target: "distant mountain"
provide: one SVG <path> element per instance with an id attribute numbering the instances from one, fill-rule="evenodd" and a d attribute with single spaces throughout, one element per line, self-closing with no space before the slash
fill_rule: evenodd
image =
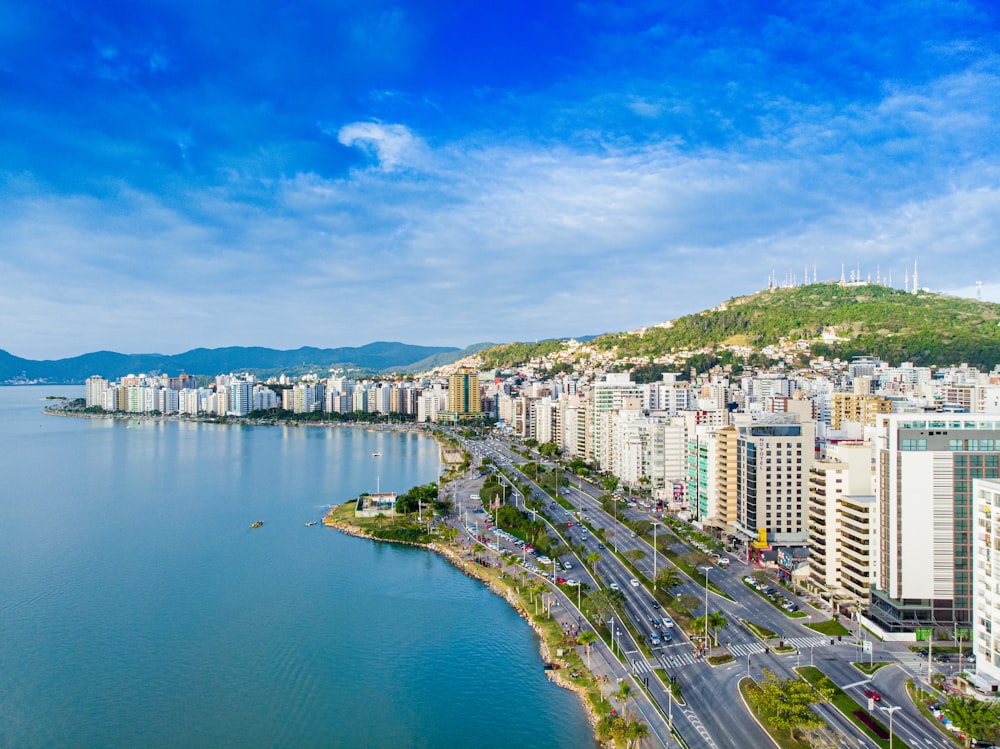
<path id="1" fill-rule="evenodd" d="M 430 371 L 435 368 L 447 365 L 484 350 L 495 346 L 497 344 L 484 342 L 471 345 L 460 351 L 452 351 L 435 354 L 405 367 L 392 368 L 391 372 L 408 373 L 412 374 Z"/>
<path id="2" fill-rule="evenodd" d="M 97 374 L 110 379 L 133 373 L 166 373 L 174 375 L 183 372 L 194 375 L 213 375 L 234 371 L 286 371 L 290 373 L 312 370 L 323 372 L 332 367 L 375 372 L 398 371 L 434 356 L 454 356 L 454 360 L 465 355 L 465 351 L 456 347 L 417 346 L 394 342 L 375 342 L 363 346 L 328 349 L 305 347 L 293 350 L 280 350 L 258 347 L 201 348 L 175 355 L 147 354 L 125 354 L 103 351 L 60 360 L 37 361 L 21 358 L 0 349 L 0 383 L 12 384 L 17 382 L 82 383 L 87 377 Z"/>
<path id="3" fill-rule="evenodd" d="M 713 355 L 693 354 L 698 362 L 739 360 L 747 350 L 757 353 L 783 342 L 808 341 L 810 355 L 847 358 L 857 355 L 874 355 L 893 362 L 909 361 L 919 365 L 947 365 L 964 363 L 990 369 L 1000 363 L 1000 305 L 926 292 L 916 294 L 872 284 L 848 285 L 821 283 L 797 287 L 773 289 L 730 300 L 710 309 L 639 331 L 607 334 L 594 338 L 587 346 L 597 352 L 614 352 L 615 359 L 651 359 L 688 352 L 713 351 Z M 487 366 L 509 366 L 560 351 L 565 345 L 552 340 L 535 343 L 509 343 L 480 353 Z"/>

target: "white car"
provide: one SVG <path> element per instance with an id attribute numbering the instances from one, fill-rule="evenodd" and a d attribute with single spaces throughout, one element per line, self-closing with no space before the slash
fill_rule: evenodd
<path id="1" fill-rule="evenodd" d="M 616 591 L 620 590 L 620 588 L 617 583 L 612 582 L 611 584 L 610 582 L 609 588 L 612 590 L 616 590 Z"/>
<path id="2" fill-rule="evenodd" d="M 639 581 L 635 578 L 631 578 L 633 579 L 630 579 L 630 584 L 633 588 L 634 587 L 638 588 L 640 585 Z"/>
<path id="3" fill-rule="evenodd" d="M 666 616 L 662 618 L 662 622 L 663 626 L 668 628 L 672 628 L 676 625 L 671 618 Z"/>

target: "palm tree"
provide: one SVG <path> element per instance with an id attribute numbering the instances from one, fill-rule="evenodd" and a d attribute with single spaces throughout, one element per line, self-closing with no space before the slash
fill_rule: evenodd
<path id="1" fill-rule="evenodd" d="M 597 552 L 591 552 L 585 559 L 586 563 L 590 565 L 593 569 L 593 573 L 596 578 L 597 572 L 597 563 L 602 559 L 601 555 Z"/>
<path id="2" fill-rule="evenodd" d="M 595 632 L 591 630 L 585 630 L 578 635 L 577 642 L 584 647 L 587 655 L 588 670 L 592 672 L 591 659 L 591 652 L 593 644 L 597 640 L 597 636 Z"/>
<path id="3" fill-rule="evenodd" d="M 649 736 L 649 730 L 647 724 L 638 721 L 634 721 L 627 724 L 625 736 L 630 747 L 634 741 L 637 748 L 641 745 L 643 739 Z"/>
<path id="4" fill-rule="evenodd" d="M 708 628 L 714 639 L 716 648 L 718 646 L 718 631 L 724 629 L 729 623 L 723 612 L 721 610 L 710 613 L 708 616 Z"/>
<path id="5" fill-rule="evenodd" d="M 618 699 L 622 706 L 622 712 L 624 720 L 627 722 L 627 702 L 632 690 L 631 686 L 628 682 L 623 680 L 620 684 L 618 691 L 613 694 Z"/>

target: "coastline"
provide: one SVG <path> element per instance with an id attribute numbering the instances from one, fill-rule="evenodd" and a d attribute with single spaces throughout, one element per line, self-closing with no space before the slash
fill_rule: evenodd
<path id="1" fill-rule="evenodd" d="M 459 571 L 469 577 L 479 581 L 492 593 L 505 600 L 532 629 L 538 637 L 540 654 L 546 663 L 554 661 L 552 649 L 541 626 L 535 622 L 511 586 L 498 584 L 496 579 L 486 573 L 483 568 L 464 559 L 453 547 L 435 542 L 426 544 L 399 540 L 377 538 L 367 531 L 359 527 L 333 518 L 334 506 L 323 520 L 323 525 L 349 536 L 370 541 L 418 547 L 431 551 L 444 559 Z M 600 716 L 588 696 L 586 688 L 582 685 L 569 680 L 561 674 L 562 669 L 545 670 L 546 677 L 558 686 L 575 694 L 583 706 L 598 746 L 602 744 L 595 731 Z"/>

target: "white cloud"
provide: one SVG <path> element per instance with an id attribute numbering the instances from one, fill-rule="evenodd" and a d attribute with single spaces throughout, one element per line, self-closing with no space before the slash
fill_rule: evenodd
<path id="1" fill-rule="evenodd" d="M 377 158 L 382 169 L 388 171 L 419 164 L 423 159 L 425 148 L 423 141 L 412 133 L 408 128 L 400 124 L 385 124 L 373 122 L 357 122 L 343 126 L 337 134 L 338 142 L 348 147 L 356 147 L 366 150 Z"/>

